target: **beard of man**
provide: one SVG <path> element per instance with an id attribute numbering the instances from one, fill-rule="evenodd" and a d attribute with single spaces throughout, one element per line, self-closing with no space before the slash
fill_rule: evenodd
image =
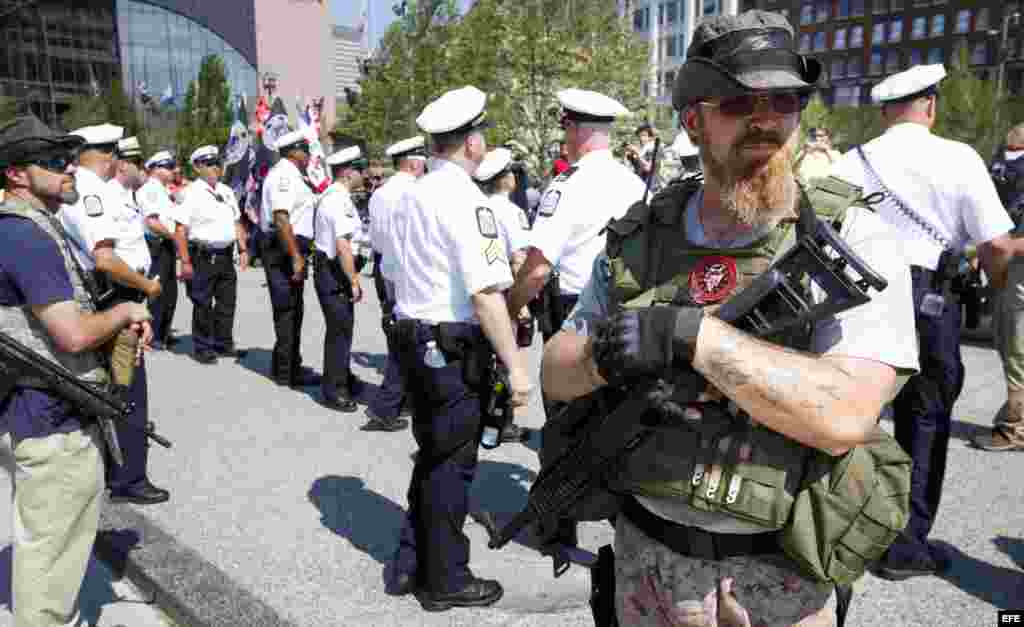
<path id="1" fill-rule="evenodd" d="M 711 140 L 702 122 L 699 129 L 699 141 L 702 149 L 701 157 L 708 174 L 719 183 L 723 207 L 734 216 L 739 223 L 754 227 L 776 224 L 781 218 L 792 215 L 797 192 L 797 188 L 792 166 L 793 140 L 785 141 L 781 134 L 761 129 L 750 129 L 731 146 L 726 161 L 718 160 L 711 147 Z M 750 144 L 774 144 L 780 147 L 767 161 L 752 161 L 743 155 L 743 146 Z"/>

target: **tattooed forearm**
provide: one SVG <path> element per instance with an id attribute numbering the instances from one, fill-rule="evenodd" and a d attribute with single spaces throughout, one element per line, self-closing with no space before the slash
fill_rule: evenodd
<path id="1" fill-rule="evenodd" d="M 836 362 L 816 356 L 782 348 L 753 338 L 720 321 L 706 319 L 699 337 L 693 366 L 726 396 L 735 402 L 761 424 L 813 447 L 829 450 L 838 449 L 856 434 L 859 425 L 873 424 L 881 405 L 874 405 L 875 390 L 865 393 L 865 381 L 850 369 L 839 366 Z"/>

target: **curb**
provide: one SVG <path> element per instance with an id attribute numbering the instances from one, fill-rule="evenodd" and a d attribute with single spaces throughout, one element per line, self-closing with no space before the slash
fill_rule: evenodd
<path id="1" fill-rule="evenodd" d="M 109 565 L 117 578 L 126 577 L 141 590 L 152 594 L 154 604 L 181 627 L 297 627 L 293 623 L 280 616 L 275 610 L 242 587 L 216 566 L 204 559 L 196 551 L 180 542 L 131 506 L 105 503 L 101 514 L 100 525 L 94 548 L 95 556 Z"/>

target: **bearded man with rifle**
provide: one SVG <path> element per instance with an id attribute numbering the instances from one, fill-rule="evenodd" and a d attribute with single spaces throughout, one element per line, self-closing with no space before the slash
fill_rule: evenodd
<path id="1" fill-rule="evenodd" d="M 4 449 L 14 475 L 12 604 L 16 627 L 47 627 L 76 623 L 76 602 L 97 531 L 104 480 L 103 458 L 96 428 L 87 420 L 127 413 L 116 407 L 121 401 L 101 389 L 110 376 L 99 347 L 127 326 L 139 333 L 150 316 L 145 303 L 124 302 L 97 314 L 91 281 L 71 252 L 67 236 L 55 214 L 62 205 L 78 202 L 73 157 L 83 138 L 57 135 L 33 116 L 21 116 L 0 127 L 0 186 L 7 192 L 0 208 L 0 338 L 0 429 Z M 116 450 L 114 430 L 107 428 Z M 111 450 L 112 459 L 120 458 L 119 452 Z"/>
<path id="2" fill-rule="evenodd" d="M 910 461 L 876 424 L 882 408 L 918 366 L 909 273 L 892 230 L 870 211 L 858 188 L 831 177 L 804 188 L 792 174 L 791 158 L 802 112 L 821 74 L 821 64 L 796 52 L 791 25 L 777 14 L 751 10 L 741 15 L 712 17 L 699 24 L 674 87 L 673 102 L 705 166 L 705 181 L 688 179 L 669 187 L 609 225 L 607 251 L 599 255 L 576 309 L 545 349 L 541 378 L 548 399 L 573 402 L 567 415 L 586 397 L 585 418 L 566 454 L 542 452 L 542 466 L 528 509 L 491 542 L 497 546 L 553 509 L 538 502 L 542 492 L 587 510 L 594 499 L 575 499 L 583 475 L 566 470 L 568 455 L 587 465 L 589 458 L 606 456 L 600 474 L 604 512 L 558 511 L 575 520 L 615 517 L 614 578 L 614 601 L 594 608 L 600 624 L 646 625 L 831 625 L 833 588 L 844 589 L 890 544 L 907 519 Z M 610 445 L 602 427 L 612 422 L 624 427 L 618 444 Z M 562 491 L 548 489 L 555 474 L 565 478 Z"/>

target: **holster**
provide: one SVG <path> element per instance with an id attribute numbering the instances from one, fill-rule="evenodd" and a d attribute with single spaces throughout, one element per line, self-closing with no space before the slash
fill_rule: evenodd
<path id="1" fill-rule="evenodd" d="M 597 563 L 591 568 L 591 591 L 590 604 L 596 627 L 619 627 L 615 603 L 615 582 L 614 553 L 611 545 L 605 545 L 599 549 Z"/>
<path id="2" fill-rule="evenodd" d="M 461 360 L 463 380 L 470 389 L 479 390 L 486 384 L 493 355 L 492 349 L 489 342 L 480 330 L 476 329 L 471 333 L 466 332 L 467 325 L 463 323 L 450 323 L 444 322 L 437 325 L 437 340 L 439 346 L 449 361 Z"/>
<path id="3" fill-rule="evenodd" d="M 537 321 L 538 325 L 543 337 L 548 338 L 554 334 L 565 317 L 560 297 L 560 281 L 558 271 L 553 271 L 550 275 L 548 280 L 535 299 L 528 304 L 529 311 Z"/>
<path id="4" fill-rule="evenodd" d="M 945 298 L 947 303 L 952 304 L 958 302 L 957 298 L 960 294 L 960 290 L 954 289 L 954 284 L 959 274 L 959 270 L 964 256 L 963 253 L 949 250 L 944 250 L 940 256 L 933 279 L 931 288 Z"/>

